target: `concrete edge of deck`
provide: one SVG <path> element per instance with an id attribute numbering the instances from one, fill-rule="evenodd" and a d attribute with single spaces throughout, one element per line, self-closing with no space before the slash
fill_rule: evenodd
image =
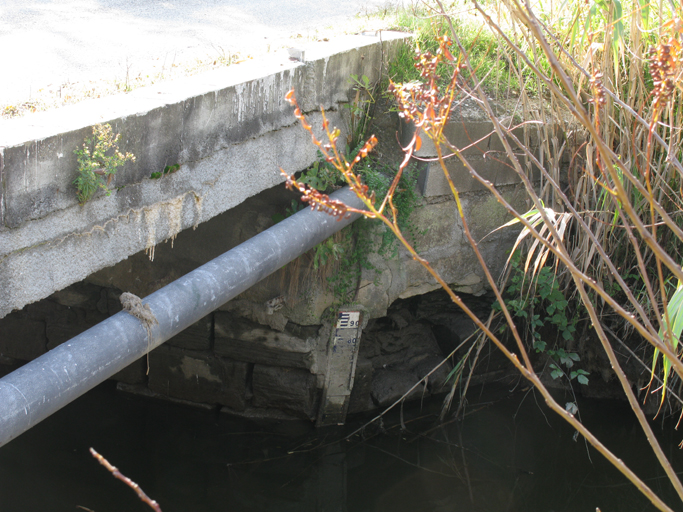
<path id="1" fill-rule="evenodd" d="M 280 168 L 292 173 L 303 169 L 316 160 L 316 148 L 310 142 L 310 137 L 297 123 L 284 96 L 292 87 L 314 126 L 320 126 L 322 106 L 333 124 L 343 128 L 341 105 L 348 102 L 353 90 L 350 75 L 367 76 L 371 82 L 378 79 L 382 69 L 407 35 L 385 32 L 373 35 L 349 36 L 334 42 L 316 44 L 304 49 L 303 61 L 293 61 L 284 53 L 264 61 L 247 63 L 106 98 L 92 100 L 0 124 L 0 290 L 0 318 L 144 249 L 152 250 L 156 244 L 240 204 L 244 200 L 283 181 Z M 136 162 L 129 162 L 117 172 L 110 195 L 100 193 L 81 207 L 78 203 L 74 183 L 78 166 L 74 152 L 92 132 L 92 125 L 108 122 L 120 136 L 120 150 L 136 154 Z M 153 173 L 178 164 L 178 171 L 158 179 L 149 179 Z"/>

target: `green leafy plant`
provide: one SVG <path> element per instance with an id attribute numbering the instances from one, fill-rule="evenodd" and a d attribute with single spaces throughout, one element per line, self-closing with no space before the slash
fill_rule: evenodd
<path id="1" fill-rule="evenodd" d="M 414 167 L 409 166 L 404 169 L 393 195 L 393 203 L 396 210 L 398 226 L 408 235 L 412 243 L 415 244 L 417 229 L 411 220 L 411 214 L 420 202 L 421 198 L 417 189 L 418 172 Z M 380 201 L 384 200 L 391 187 L 395 172 L 372 157 L 367 157 L 357 169 L 364 182 L 375 195 L 376 199 Z M 382 231 L 381 245 L 377 250 L 378 254 L 392 258 L 397 256 L 398 246 L 396 237 L 384 226 L 378 226 Z"/>
<path id="2" fill-rule="evenodd" d="M 506 291 L 506 306 L 516 317 L 525 319 L 530 322 L 532 327 L 541 327 L 545 325 L 551 325 L 555 327 L 561 338 L 565 341 L 571 341 L 576 330 L 576 320 L 568 317 L 567 307 L 569 303 L 560 289 L 559 281 L 550 267 L 543 267 L 533 278 L 529 278 L 521 267 L 521 254 L 518 250 L 511 258 L 511 273 Z M 541 338 L 541 334 L 534 330 L 533 335 L 533 345 L 536 350 L 545 350 L 546 344 Z M 497 302 L 495 308 L 500 309 L 500 305 Z"/>
<path id="3" fill-rule="evenodd" d="M 322 155 L 319 154 L 319 160 L 313 163 L 311 167 L 304 171 L 300 177 L 301 182 L 319 190 L 328 192 L 339 186 L 342 183 L 339 178 L 338 174 L 333 167 L 322 158 Z"/>
<path id="4" fill-rule="evenodd" d="M 313 262 L 313 269 L 317 270 L 322 267 L 333 261 L 338 261 L 346 254 L 347 250 L 344 243 L 340 243 L 333 238 L 335 237 L 330 237 L 316 246 L 314 251 Z"/>
<path id="5" fill-rule="evenodd" d="M 369 78 L 365 75 L 360 76 L 351 74 L 349 80 L 356 94 L 353 100 L 345 106 L 350 111 L 349 128 L 349 133 L 347 137 L 347 154 L 355 153 L 354 149 L 362 143 L 366 134 L 368 123 L 370 119 L 370 110 L 375 101 L 373 93 L 376 85 L 371 84 Z"/>
<path id="6" fill-rule="evenodd" d="M 131 153 L 123 153 L 119 150 L 118 143 L 121 134 L 114 136 L 110 124 L 93 126 L 93 136 L 85 140 L 82 148 L 74 151 L 77 157 L 79 175 L 73 182 L 76 186 L 79 203 L 83 204 L 92 198 L 99 188 L 104 190 L 108 196 L 111 192 L 109 186 L 118 168 L 128 161 L 135 161 L 135 156 Z"/>
<path id="7" fill-rule="evenodd" d="M 390 259 L 398 256 L 398 244 L 396 238 L 391 231 L 382 225 L 366 223 L 354 223 L 347 228 L 348 232 L 345 237 L 345 250 L 340 262 L 338 271 L 327 278 L 335 299 L 335 305 L 352 303 L 355 299 L 363 270 L 377 270 L 368 257 L 374 253 Z M 393 202 L 396 209 L 397 223 L 414 242 L 417 230 L 410 216 L 421 200 L 417 190 L 417 171 L 413 168 L 407 168 L 401 175 L 398 186 L 394 191 Z M 376 159 L 370 156 L 359 163 L 357 171 L 362 180 L 378 201 L 383 201 L 390 188 L 396 172 L 383 165 Z M 381 232 L 379 246 L 375 241 L 378 229 Z M 338 170 L 334 169 L 336 176 L 341 176 Z"/>
<path id="8" fill-rule="evenodd" d="M 363 269 L 374 270 L 374 265 L 370 262 L 369 255 L 376 251 L 371 232 L 373 227 L 367 223 L 360 223 L 356 222 L 342 231 L 345 253 L 340 260 L 338 270 L 326 279 L 334 297 L 333 309 L 337 306 L 354 302 L 359 285 Z"/>
<path id="9" fill-rule="evenodd" d="M 173 164 L 175 165 L 168 166 L 168 165 L 164 167 L 163 171 L 158 172 L 154 172 L 150 175 L 150 179 L 159 179 L 166 175 L 174 173 L 179 170 L 180 166 L 180 164 Z"/>
<path id="10" fill-rule="evenodd" d="M 369 255 L 376 253 L 392 259 L 398 255 L 398 245 L 396 239 L 389 230 L 383 227 L 366 223 L 355 223 L 313 248 L 310 253 L 308 266 L 319 275 L 321 281 L 327 283 L 334 297 L 335 305 L 347 304 L 354 301 L 363 270 L 375 270 L 369 259 Z M 398 222 L 402 229 L 414 240 L 417 230 L 409 218 L 421 199 L 417 189 L 418 174 L 414 166 L 403 170 L 398 187 L 394 190 L 393 202 L 396 209 Z M 299 175 L 298 182 L 317 190 L 328 193 L 345 183 L 338 170 L 318 152 L 319 159 Z M 371 156 L 359 163 L 358 169 L 359 175 L 378 200 L 383 200 L 388 192 L 395 176 L 395 171 Z M 293 199 L 284 214 L 278 213 L 272 216 L 273 222 L 279 222 L 305 208 L 304 204 Z M 361 148 L 357 147 L 350 151 L 347 145 L 344 157 L 350 161 Z M 297 275 L 301 270 L 301 262 L 299 258 L 292 266 L 292 271 Z M 378 247 L 375 242 L 376 229 L 381 230 L 381 241 Z M 363 77 L 361 84 L 368 85 L 367 77 Z M 353 80 L 359 79 L 352 75 Z"/>
<path id="11" fill-rule="evenodd" d="M 579 362 L 580 358 L 578 354 L 574 352 L 566 352 L 563 348 L 552 350 L 548 350 L 547 354 L 557 362 L 549 364 L 551 371 L 551 378 L 556 379 L 566 375 L 570 381 L 576 378 L 579 383 L 583 385 L 588 385 L 589 381 L 588 378 L 589 372 L 581 369 L 570 370 L 572 368 L 575 362 Z M 559 365 L 564 365 L 569 371 L 568 375 Z"/>
<path id="12" fill-rule="evenodd" d="M 556 379 L 566 374 L 569 380 L 577 379 L 580 384 L 588 384 L 588 371 L 572 369 L 575 363 L 580 361 L 580 357 L 576 352 L 572 352 L 560 347 L 548 348 L 548 340 L 543 338 L 542 331 L 544 327 L 551 327 L 556 334 L 556 340 L 552 340 L 552 344 L 572 342 L 576 331 L 577 317 L 568 315 L 569 302 L 560 288 L 560 283 L 550 267 L 544 266 L 530 278 L 522 267 L 521 251 L 515 251 L 509 260 L 511 272 L 505 294 L 505 304 L 513 317 L 523 320 L 530 332 L 533 347 L 537 353 L 545 353 L 554 361 L 549 365 L 552 379 Z M 496 302 L 493 307 L 497 310 L 501 310 L 500 304 Z M 500 330 L 505 330 L 508 325 L 503 325 Z M 566 368 L 568 373 L 563 370 L 562 365 Z"/>

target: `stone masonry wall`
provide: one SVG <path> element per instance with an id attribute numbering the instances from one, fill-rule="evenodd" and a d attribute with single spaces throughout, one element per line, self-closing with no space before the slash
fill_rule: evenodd
<path id="1" fill-rule="evenodd" d="M 113 377 L 126 390 L 221 408 L 229 412 L 250 417 L 316 419 L 326 364 L 326 350 L 330 335 L 330 307 L 335 300 L 328 288 L 304 267 L 298 291 L 290 291 L 291 264 L 195 324 Z M 153 262 L 142 252 L 0 320 L 0 374 L 8 373 L 122 309 L 118 299 L 123 290 L 144 296 L 272 225 L 274 213 L 282 213 L 294 197 L 281 186 L 260 194 L 232 210 L 178 236 L 174 242 L 159 245 Z M 364 310 L 366 323 L 361 342 L 354 389 L 349 412 L 359 412 L 387 405 L 402 395 L 451 351 L 455 341 L 465 338 L 473 329 L 471 321 L 454 311 L 424 314 L 418 306 L 401 306 L 400 295 L 422 302 L 423 294 L 435 288 L 430 276 L 415 270 L 405 251 L 390 259 L 370 256 L 378 270 L 363 274 L 356 306 Z M 418 246 L 461 292 L 486 296 L 486 290 L 469 255 L 460 238 L 453 202 L 424 202 L 414 214 L 417 221 L 429 223 L 430 229 L 418 235 Z M 495 207 L 485 195 L 468 198 L 469 212 L 487 211 L 485 226 L 502 224 L 501 214 L 493 215 Z M 410 397 L 417 398 L 440 391 L 452 363 L 446 365 Z M 510 243 L 509 233 L 506 240 L 498 238 L 487 253 L 494 263 L 501 259 L 499 243 Z M 282 309 L 274 311 L 265 304 L 274 297 L 285 297 Z"/>
<path id="2" fill-rule="evenodd" d="M 329 338 L 329 325 L 302 326 L 289 321 L 282 331 L 246 319 L 228 311 L 217 311 L 202 319 L 149 354 L 112 377 L 125 391 L 219 409 L 228 413 L 255 419 L 316 419 L 320 399 L 320 348 Z M 349 413 L 357 413 L 392 404 L 435 367 L 463 340 L 474 332 L 474 324 L 453 306 L 445 294 L 438 292 L 397 301 L 388 311 L 388 316 L 369 321 L 363 334 Z M 0 376 L 6 374 L 120 310 L 118 297 L 122 291 L 86 283 L 79 283 L 0 320 Z M 456 355 L 409 395 L 408 399 L 418 399 L 446 390 L 446 377 L 460 354 Z M 471 307 L 485 317 L 491 297 L 465 296 Z M 485 364 L 488 373 L 502 370 L 501 361 Z"/>

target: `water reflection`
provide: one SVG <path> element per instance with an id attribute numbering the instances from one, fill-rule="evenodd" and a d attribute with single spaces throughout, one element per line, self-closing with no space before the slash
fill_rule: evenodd
<path id="1" fill-rule="evenodd" d="M 91 510 L 96 512 L 150 510 L 122 483 L 113 479 L 87 452 L 92 445 L 161 504 L 163 511 L 366 511 L 371 512 L 460 511 L 538 511 L 649 510 L 653 508 L 613 468 L 580 440 L 572 441 L 574 432 L 534 399 L 533 393 L 511 393 L 505 388 L 488 387 L 483 394 L 470 394 L 465 420 L 438 425 L 434 422 L 440 403 L 407 406 L 401 419 L 398 412 L 385 418 L 382 427 L 372 426 L 348 440 L 343 437 L 363 423 L 359 418 L 346 427 L 316 431 L 307 423 L 272 424 L 268 433 L 256 425 L 212 411 L 194 409 L 117 393 L 110 383 L 105 383 L 0 450 L 0 512 L 44 510 L 57 511 Z M 673 492 L 649 451 L 645 439 L 623 403 L 585 401 L 580 406 L 583 419 L 592 428 L 661 495 L 673 500 Z M 662 432 L 666 452 L 675 460 L 680 458 L 674 433 L 668 425 Z"/>

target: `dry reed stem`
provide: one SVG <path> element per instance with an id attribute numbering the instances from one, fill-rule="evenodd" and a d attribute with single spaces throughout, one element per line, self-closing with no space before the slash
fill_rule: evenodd
<path id="1" fill-rule="evenodd" d="M 568 266 L 578 290 L 582 297 L 582 302 L 587 308 L 592 321 L 597 331 L 604 348 L 621 382 L 633 409 L 648 437 L 648 439 L 662 465 L 680 496 L 683 500 L 683 488 L 665 456 L 656 442 L 642 411 L 638 405 L 634 395 L 626 378 L 618 363 L 604 332 L 602 332 L 598 316 L 595 310 L 592 306 L 584 288 L 584 284 L 592 284 L 592 280 L 588 277 L 576 272 L 577 268 L 571 268 L 570 262 L 564 260 L 563 248 L 559 240 L 561 238 L 557 233 L 553 232 L 553 237 L 559 250 L 554 251 L 557 256 L 561 258 L 563 263 Z M 501 140 L 505 146 L 509 157 L 514 162 L 515 166 L 529 188 L 530 196 L 534 201 L 536 206 L 543 216 L 544 211 L 541 207 L 540 202 L 528 186 L 528 180 L 526 180 L 516 159 L 497 124 L 497 127 Z M 535 25 L 530 16 L 526 21 L 527 26 L 533 27 Z M 545 219 L 546 225 L 550 231 L 554 231 L 554 226 Z M 480 96 L 482 103 L 487 104 L 486 96 L 482 94 Z M 532 234 L 539 240 L 543 242 L 541 235 L 535 232 Z M 654 340 L 650 340 L 654 345 L 659 345 L 659 339 Z M 477 178 L 482 181 L 470 167 L 470 172 Z M 491 111 L 487 108 L 489 115 L 496 124 Z M 637 226 L 639 233 L 643 232 L 642 226 Z M 657 258 L 658 263 L 666 258 Z M 552 61 L 552 55 L 547 55 L 550 61 Z M 640 219 L 638 218 L 634 220 L 637 224 Z M 579 103 L 577 111 L 582 107 Z M 548 53 L 548 47 L 543 49 Z M 589 123 L 590 128 L 595 126 Z M 661 255 L 655 251 L 656 256 Z M 566 88 L 571 91 L 571 86 Z M 544 40 L 538 41 L 542 44 Z M 660 283 L 662 278 L 660 272 Z M 650 205 L 654 204 L 651 200 Z M 674 361 L 678 362 L 677 357 Z M 646 275 L 643 267 L 643 272 Z"/>
<path id="2" fill-rule="evenodd" d="M 337 167 L 368 207 L 369 212 L 360 212 L 365 216 L 379 219 L 392 230 L 415 260 L 422 264 L 475 323 L 498 347 L 521 373 L 539 389 L 549 406 L 569 422 L 661 510 L 671 510 L 644 483 L 550 396 L 531 366 L 527 354 L 498 290 L 469 231 L 458 193 L 443 163 L 442 143 L 459 157 L 472 176 L 490 190 L 502 205 L 522 223 L 539 246 L 543 246 L 543 260 L 550 252 L 566 268 L 573 281 L 607 355 L 634 411 L 657 457 L 682 500 L 683 488 L 656 440 L 601 325 L 586 286 L 641 334 L 646 340 L 669 358 L 678 374 L 682 375 L 683 367 L 668 337 L 661 340 L 647 313 L 627 285 L 605 249 L 620 240 L 615 235 L 613 222 L 618 220 L 634 252 L 653 311 L 658 312 L 657 297 L 661 297 L 666 312 L 666 291 L 663 286 L 663 267 L 680 279 L 683 274 L 680 268 L 659 243 L 657 225 L 664 227 L 681 242 L 683 233 L 660 203 L 664 198 L 680 207 L 675 195 L 659 169 L 664 161 L 648 162 L 649 145 L 645 151 L 633 151 L 634 162 L 621 156 L 612 149 L 619 138 L 630 134 L 612 129 L 613 125 L 620 126 L 625 114 L 633 118 L 633 139 L 655 141 L 666 150 L 669 167 L 680 171 L 681 165 L 671 149 L 680 143 L 680 132 L 669 138 L 669 145 L 654 129 L 655 125 L 648 123 L 603 84 L 604 79 L 617 91 L 623 86 L 616 59 L 613 73 L 607 77 L 587 72 L 577 65 L 578 74 L 591 78 L 591 92 L 576 90 L 543 34 L 542 26 L 527 4 L 525 12 L 518 2 L 511 1 L 506 4 L 524 28 L 527 42 L 548 60 L 554 77 L 545 76 L 536 64 L 538 57 L 530 61 L 524 52 L 507 37 L 475 1 L 475 6 L 508 47 L 531 69 L 539 84 L 550 91 L 552 100 L 569 111 L 590 134 L 589 144 L 584 144 L 587 168 L 592 181 L 580 177 L 578 182 L 590 200 L 586 205 L 610 202 L 614 208 L 585 221 L 560 187 L 558 152 L 559 141 L 545 136 L 540 162 L 528 148 L 528 140 L 521 142 L 496 117 L 478 81 L 466 95 L 476 97 L 491 120 L 510 161 L 521 178 L 544 223 L 538 230 L 506 202 L 492 184 L 481 178 L 459 151 L 443 138 L 443 128 L 455 96 L 459 62 L 445 94 L 439 100 L 436 96 L 419 111 L 408 102 L 415 101 L 414 89 L 404 98 L 403 113 L 434 140 L 445 175 L 455 199 L 466 234 L 479 260 L 512 328 L 522 362 L 470 311 L 424 259 L 419 256 L 401 234 L 395 221 L 391 193 L 387 197 L 379 210 L 375 210 L 373 198 L 366 196 L 348 162 L 337 159 Z M 558 230 L 549 219 L 540 200 L 509 143 L 508 137 L 522 149 L 526 163 L 535 165 L 542 172 L 544 192 L 565 207 L 577 222 L 583 243 L 591 246 L 579 269 L 563 242 L 564 228 Z M 618 283 L 638 315 L 638 319 L 616 302 L 590 274 L 595 266 L 607 269 Z M 646 162 L 648 176 L 644 186 L 627 166 L 637 165 L 640 160 Z M 648 276 L 648 262 L 653 256 L 657 267 L 659 290 L 652 289 Z M 591 95 L 597 99 L 592 118 L 580 99 Z M 601 64 L 593 62 L 593 68 L 611 69 L 609 54 L 605 51 Z M 420 139 L 415 137 L 407 150 L 407 155 L 399 174 Z M 522 105 L 525 117 L 531 113 L 522 89 Z M 645 223 L 640 216 L 646 203 L 651 221 Z M 475 71 L 469 65 L 464 48 L 459 47 L 472 77 Z M 382 213 L 388 203 L 392 211 L 393 221 Z M 635 206 L 630 202 L 635 192 L 643 199 Z M 552 164 L 551 174 L 545 169 L 544 154 Z M 667 317 L 662 321 L 657 313 L 656 319 L 669 329 Z M 615 104 L 622 108 L 615 116 L 611 113 Z M 630 147 L 620 144 L 621 155 Z M 443 15 L 450 22 L 441 4 L 437 1 Z M 333 142 L 329 129 L 325 126 L 329 140 Z M 653 187 L 658 190 L 657 198 L 653 194 Z M 638 240 L 646 242 L 642 248 Z"/>
<path id="3" fill-rule="evenodd" d="M 555 230 L 553 223 L 547 218 L 540 199 L 534 192 L 529 181 L 512 151 L 505 136 L 508 132 L 504 132 L 492 111 L 485 94 L 479 90 L 479 98 L 486 109 L 506 150 L 508 156 L 515 166 L 519 175 L 524 181 L 530 196 L 544 220 L 545 225 L 552 234 L 555 244 L 548 246 L 562 261 L 569 268 L 583 303 L 586 307 L 590 317 L 614 370 L 618 377 L 633 409 L 640 422 L 657 457 L 683 501 L 683 488 L 674 471 L 657 442 L 622 369 L 621 368 L 601 326 L 596 312 L 591 303 L 584 287 L 585 281 L 589 283 L 593 280 L 587 276 L 582 276 L 569 257 L 559 235 Z M 592 435 L 587 439 L 605 455 L 645 494 L 659 507 L 666 506 L 650 489 L 631 472 L 621 465 L 613 455 L 603 451 L 597 439 Z M 455 151 L 473 176 L 493 192 L 499 201 L 505 203 L 506 207 L 514 212 L 490 183 L 480 177 L 457 149 L 451 146 L 451 150 Z M 526 364 L 530 374 L 525 376 L 537 385 L 549 405 L 554 409 L 558 408 L 565 412 L 558 404 L 552 404 L 553 400 L 541 384 L 533 381 L 538 380 L 529 364 Z M 537 241 L 547 242 L 521 215 L 516 214 L 517 218 L 526 225 Z M 427 132 L 434 141 L 438 152 L 441 131 L 436 129 L 434 134 Z M 450 179 L 447 169 L 443 166 L 444 172 L 457 203 L 458 194 Z M 505 313 L 506 308 L 503 300 L 499 297 L 499 303 Z M 489 279 L 493 289 L 497 291 L 495 284 Z M 450 23 L 450 19 L 443 10 L 443 14 Z M 454 30 L 451 23 L 452 34 L 457 37 Z M 475 244 L 472 248 L 478 253 L 478 249 Z M 523 346 L 519 349 L 525 354 Z M 461 46 L 461 52 L 465 54 L 464 50 Z M 480 84 L 475 85 L 480 89 Z"/>
<path id="4" fill-rule="evenodd" d="M 109 463 L 105 458 L 92 448 L 90 448 L 90 452 L 107 470 L 111 472 L 114 477 L 120 480 L 134 490 L 140 499 L 142 501 L 147 504 L 156 512 L 162 512 L 160 507 L 156 501 L 149 498 L 139 485 L 124 475 L 114 466 Z"/>
<path id="5" fill-rule="evenodd" d="M 618 304 L 599 286 L 597 282 L 587 275 L 583 277 L 585 282 L 611 307 L 618 313 L 652 344 L 670 358 L 674 365 L 675 370 L 679 375 L 683 375 L 683 365 L 675 355 L 673 348 L 670 344 L 665 341 L 660 340 L 657 334 L 657 330 L 651 326 L 644 311 L 640 305 L 630 293 L 629 288 L 622 280 L 620 283 L 622 290 L 626 292 L 633 307 L 638 311 L 645 326 L 641 326 L 630 313 L 625 310 Z M 500 126 L 487 101 L 486 96 L 482 93 L 480 96 L 488 114 L 495 126 L 510 158 L 524 182 L 531 198 L 535 198 L 535 206 L 539 209 L 540 203 L 530 183 L 521 172 L 521 168 L 507 142 L 503 137 L 504 127 Z M 667 266 L 670 270 L 674 269 L 678 272 L 672 272 L 680 279 L 681 268 L 658 246 L 644 224 L 638 218 L 638 222 L 633 224 L 637 231 L 645 238 L 654 243 L 654 247 L 648 244 L 655 254 L 663 254 L 667 260 Z M 520 143 L 512 133 L 507 133 L 507 136 L 514 140 L 519 146 L 535 164 L 544 175 L 548 174 L 544 168 L 535 158 L 525 146 Z M 488 20 L 494 30 L 497 30 L 510 46 L 516 49 L 525 60 L 527 58 L 520 49 L 515 46 L 513 42 L 506 38 L 502 31 L 489 17 Z M 629 231 L 629 224 L 623 216 L 623 212 L 620 208 L 619 215 L 622 220 L 622 225 Z M 639 264 L 643 277 L 647 277 L 646 269 L 643 261 L 639 258 Z M 488 182 L 484 183 L 497 197 L 499 202 L 503 199 Z M 526 63 L 532 69 L 534 73 L 541 73 L 535 66 L 535 65 L 527 60 Z M 633 246 L 636 250 L 636 254 L 639 254 L 638 246 L 635 242 L 635 238 L 629 233 Z M 519 214 L 509 207 L 506 203 L 502 203 L 516 218 Z M 561 93 L 558 89 L 554 89 L 553 94 L 560 94 L 565 101 L 569 101 Z M 470 166 L 469 170 L 475 178 L 482 180 Z M 611 265 L 610 259 L 603 253 L 605 263 Z M 593 240 L 597 249 L 603 247 L 597 240 Z M 569 209 L 573 209 L 571 203 L 567 201 L 564 206 Z M 612 269 L 613 276 L 620 276 L 620 274 L 616 269 Z M 486 15 L 479 5 L 475 3 L 475 5 L 486 18 Z M 555 183 L 556 193 L 561 194 L 561 189 Z M 549 222 L 547 218 L 542 210 L 540 210 L 545 222 Z M 541 238 L 536 238 L 546 246 L 547 242 Z M 592 236 L 592 232 L 588 229 L 586 233 L 589 237 Z M 549 87 L 554 87 L 551 81 L 548 79 Z M 648 290 L 652 300 L 655 295 Z M 570 264 L 567 260 L 563 259 L 563 264 Z M 579 117 L 578 112 L 574 108 L 574 113 Z M 581 221 L 581 216 L 576 216 L 577 220 Z M 624 201 L 630 206 L 627 197 Z M 521 223 L 528 227 L 522 218 Z M 649 282 L 646 281 L 645 285 L 649 287 Z M 637 216 L 631 208 L 633 215 Z M 464 47 L 460 49 L 464 52 Z M 579 108 L 583 108 L 579 103 Z M 581 225 L 585 228 L 585 223 Z M 615 158 L 616 162 L 620 159 Z M 659 314 L 655 317 L 660 318 Z M 587 123 L 592 126 L 590 122 Z"/>
<path id="6" fill-rule="evenodd" d="M 494 280 L 488 271 L 476 243 L 469 232 L 458 193 L 444 165 L 440 148 L 442 144 L 449 145 L 443 138 L 443 127 L 449 116 L 457 79 L 457 67 L 446 95 L 447 107 L 436 109 L 436 97 L 426 107 L 421 118 L 416 109 L 411 110 L 406 100 L 403 106 L 403 114 L 414 119 L 418 126 L 434 140 L 441 163 L 458 208 L 467 236 L 486 274 L 490 285 L 496 294 L 511 327 L 524 363 L 520 362 L 517 355 L 509 351 L 495 335 L 472 313 L 434 270 L 427 261 L 420 257 L 402 235 L 398 227 L 390 193 L 378 211 L 374 206 L 374 198 L 366 196 L 367 186 L 364 190 L 349 164 L 335 153 L 333 157 L 328 154 L 333 163 L 367 206 L 369 211 L 360 213 L 368 217 L 380 219 L 397 237 L 415 260 L 422 264 L 446 291 L 452 299 L 498 347 L 521 373 L 537 387 L 550 407 L 562 416 L 580 432 L 661 510 L 671 510 L 652 491 L 578 421 L 554 400 L 533 370 L 527 354 Z M 584 303 L 591 305 L 584 284 L 590 284 L 599 294 L 601 290 L 590 277 L 584 275 L 573 264 L 562 243 L 560 236 L 544 214 L 544 210 L 504 136 L 507 131 L 497 123 L 486 97 L 482 94 L 481 99 L 511 160 L 525 183 L 555 242 L 554 247 L 503 200 L 492 185 L 479 177 L 476 172 L 462 156 L 458 149 L 449 146 L 461 159 L 472 175 L 489 188 L 511 213 L 515 214 L 537 240 L 549 249 L 568 266 Z M 600 330 L 601 341 L 626 391 L 632 406 L 648 435 L 649 439 L 663 466 L 676 487 L 677 479 L 669 470 L 670 466 L 655 441 L 640 409 L 604 333 Z M 325 198 L 302 186 L 290 176 L 288 183 L 305 193 L 312 206 L 326 208 Z M 334 134 L 324 125 L 331 143 L 324 147 L 314 136 L 314 141 L 323 152 L 334 147 Z M 594 308 L 588 307 L 591 319 L 599 330 L 599 320 Z M 382 213 L 387 203 L 391 206 L 393 221 Z M 414 147 L 420 143 L 419 138 L 414 138 L 407 151 L 408 156 Z M 303 126 L 311 132 L 310 126 L 302 120 Z M 407 157 L 398 173 L 399 174 L 407 162 Z M 439 103 L 438 107 L 443 107 L 444 103 Z"/>

